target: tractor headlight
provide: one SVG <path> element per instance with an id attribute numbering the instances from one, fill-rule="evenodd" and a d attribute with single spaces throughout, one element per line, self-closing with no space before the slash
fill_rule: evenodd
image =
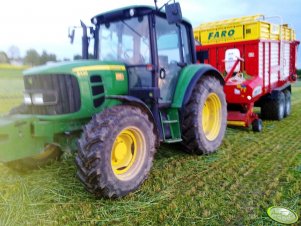
<path id="1" fill-rule="evenodd" d="M 32 103 L 31 97 L 30 94 L 26 93 L 24 93 L 24 104 L 29 105 L 33 104 Z"/>
<path id="2" fill-rule="evenodd" d="M 58 96 L 57 92 L 53 91 L 47 91 L 43 92 L 39 91 L 30 91 L 32 92 L 24 93 L 24 103 L 27 105 L 39 105 L 37 106 L 46 105 L 56 105 L 58 102 Z"/>
<path id="3" fill-rule="evenodd" d="M 41 93 L 36 93 L 32 94 L 32 103 L 35 105 L 44 105 L 44 101 L 43 94 Z"/>

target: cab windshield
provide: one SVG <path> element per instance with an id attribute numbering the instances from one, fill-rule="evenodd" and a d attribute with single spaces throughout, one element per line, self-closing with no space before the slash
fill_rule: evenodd
<path id="1" fill-rule="evenodd" d="M 150 63 L 150 40 L 148 19 L 147 15 L 142 17 L 132 17 L 132 18 L 115 22 L 107 23 L 100 25 L 99 30 L 98 59 L 105 61 L 119 61 L 124 63 L 128 65 L 142 65 Z"/>

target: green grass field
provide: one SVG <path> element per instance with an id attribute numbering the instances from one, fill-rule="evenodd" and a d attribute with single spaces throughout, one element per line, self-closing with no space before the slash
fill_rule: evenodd
<path id="1" fill-rule="evenodd" d="M 0 225 L 148 225 L 279 225 L 268 218 L 266 212 L 267 208 L 273 205 L 279 205 L 288 207 L 296 211 L 300 218 L 301 208 L 301 81 L 293 87 L 292 105 L 292 115 L 282 121 L 265 121 L 263 133 L 255 133 L 250 130 L 235 128 L 228 128 L 224 141 L 217 153 L 207 156 L 195 156 L 184 153 L 179 145 L 162 145 L 158 151 L 149 178 L 138 191 L 122 199 L 115 200 L 97 199 L 86 192 L 75 176 L 76 171 L 73 154 L 66 154 L 61 161 L 42 169 L 22 174 L 18 174 L 0 165 Z M 20 78 L 9 82 L 13 90 L 21 87 Z M 4 95 L 2 89 L 7 78 L 2 81 L 0 75 L 0 95 Z M 3 107 L 1 98 L 0 106 L 2 113 L 7 110 L 8 106 Z"/>
<path id="2" fill-rule="evenodd" d="M 7 112 L 14 106 L 16 106 L 20 104 L 23 100 L 23 94 L 24 86 L 22 78 L 22 70 L 26 69 L 26 67 L 20 67 L 0 64 L 0 115 Z"/>

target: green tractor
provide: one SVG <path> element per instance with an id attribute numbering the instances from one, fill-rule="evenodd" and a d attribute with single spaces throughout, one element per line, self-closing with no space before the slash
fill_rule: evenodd
<path id="1" fill-rule="evenodd" d="M 90 39 L 87 34 L 88 28 L 82 23 L 83 33 L 82 42 L 83 60 L 46 65 L 24 71 L 24 104 L 12 110 L 9 115 L 0 119 L 0 162 L 15 168 L 31 168 L 43 165 L 58 158 L 64 150 L 79 150 L 76 157 L 77 175 L 88 191 L 98 196 L 113 198 L 121 197 L 139 188 L 149 174 L 155 153 L 161 142 L 168 143 L 180 142 L 188 152 L 195 154 L 208 154 L 214 152 L 220 145 L 225 134 L 227 113 L 225 97 L 223 90 L 224 80 L 220 73 L 209 65 L 197 64 L 194 39 L 191 24 L 182 17 L 179 3 L 165 4 L 165 12 L 157 7 L 143 6 L 128 7 L 100 14 L 92 18 L 93 27 L 89 29 L 94 39 L 94 59 L 88 59 L 88 47 Z M 69 36 L 74 37 L 74 32 Z"/>

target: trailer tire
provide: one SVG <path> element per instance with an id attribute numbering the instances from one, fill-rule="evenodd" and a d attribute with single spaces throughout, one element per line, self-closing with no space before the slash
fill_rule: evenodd
<path id="1" fill-rule="evenodd" d="M 6 166 L 13 170 L 21 172 L 29 170 L 32 170 L 37 169 L 52 163 L 53 162 L 59 160 L 63 152 L 59 146 L 53 144 L 49 144 L 45 149 L 44 152 L 43 152 L 32 157 L 30 157 L 5 163 Z"/>
<path id="2" fill-rule="evenodd" d="M 255 132 L 261 132 L 263 128 L 263 124 L 261 119 L 255 119 L 252 123 L 252 130 Z"/>
<path id="3" fill-rule="evenodd" d="M 223 90 L 223 86 L 217 78 L 212 76 L 203 76 L 198 82 L 194 88 L 191 96 L 188 102 L 184 108 L 183 115 L 182 132 L 183 144 L 187 152 L 194 154 L 208 154 L 214 152 L 221 144 L 225 133 L 227 120 L 227 106 Z"/>
<path id="4" fill-rule="evenodd" d="M 147 115 L 143 111 L 136 107 L 125 105 L 118 105 L 105 110 L 101 113 L 94 116 L 90 122 L 85 127 L 82 135 L 78 142 L 78 153 L 76 158 L 77 172 L 77 176 L 84 185 L 86 190 L 98 197 L 115 198 L 124 196 L 133 191 L 137 190 L 147 177 L 151 169 L 155 151 L 156 139 L 153 124 Z"/>
<path id="5" fill-rule="evenodd" d="M 272 120 L 282 120 L 284 116 L 285 108 L 285 97 L 283 92 L 282 91 L 278 91 L 273 94 L 273 98 L 269 98 L 264 102 L 263 103 L 261 107 L 261 116 L 263 119 Z"/>
<path id="6" fill-rule="evenodd" d="M 284 117 L 286 117 L 290 115 L 291 111 L 291 93 L 290 91 L 286 89 L 286 90 L 283 91 L 285 98 L 285 104 L 284 113 Z"/>

